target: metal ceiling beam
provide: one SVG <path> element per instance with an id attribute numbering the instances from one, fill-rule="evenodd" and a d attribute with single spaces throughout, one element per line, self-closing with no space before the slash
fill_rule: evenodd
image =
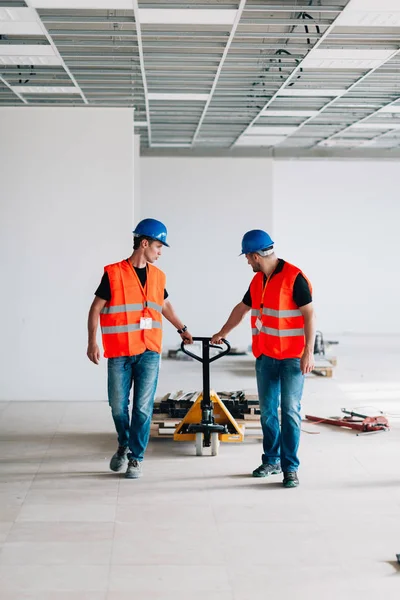
<path id="1" fill-rule="evenodd" d="M 245 8 L 245 12 L 308 12 L 308 13 L 312 12 L 339 13 L 343 10 L 344 6 L 334 5 L 329 6 L 319 5 L 299 5 L 295 2 L 291 5 L 283 5 L 267 4 L 253 5 Z"/>
<path id="2" fill-rule="evenodd" d="M 104 40 L 92 41 L 72 39 L 66 40 L 58 40 L 58 47 L 66 47 L 89 48 L 113 48 L 118 50 L 120 48 L 133 48 L 136 52 L 137 48 L 137 43 L 134 41 L 126 41 L 122 40 L 118 41 L 114 40 Z"/>
<path id="3" fill-rule="evenodd" d="M 277 39 L 300 39 L 319 38 L 324 34 L 318 34 L 316 31 L 307 33 L 299 32 L 266 32 L 265 29 L 260 27 L 260 31 L 241 31 L 236 34 L 238 39 L 242 38 Z M 210 37 L 210 32 L 202 32 L 202 35 L 198 35 L 193 32 L 165 31 L 148 30 L 143 34 L 143 38 L 150 37 L 160 38 L 165 37 L 194 37 L 192 38 Z M 299 22 L 298 25 L 304 25 L 304 22 Z M 222 34 L 217 34 L 222 38 Z M 309 25 L 308 20 L 305 24 Z"/>
<path id="4" fill-rule="evenodd" d="M 41 19 L 43 23 L 83 23 L 81 24 L 90 23 L 134 23 L 135 21 L 134 16 L 119 16 L 115 15 L 109 16 L 110 15 L 104 16 L 76 15 L 63 15 L 56 14 L 52 15 L 40 15 Z"/>
<path id="5" fill-rule="evenodd" d="M 41 20 L 38 12 L 32 4 L 32 0 L 25 0 L 26 5 L 33 11 L 37 18 L 38 23 L 47 39 L 52 47 L 55 54 L 60 60 L 65 70 L 76 87 L 85 104 L 89 104 L 84 94 L 80 88 L 76 80 L 66 64 L 53 40 L 49 34 L 45 26 Z"/>
<path id="6" fill-rule="evenodd" d="M 50 35 L 72 35 L 76 36 L 103 35 L 123 36 L 132 35 L 136 35 L 136 28 L 128 29 L 67 29 L 61 28 L 52 28 L 48 30 Z M 278 26 L 287 27 L 304 25 L 304 21 L 300 21 L 296 19 L 291 20 L 289 19 L 285 22 L 273 19 L 263 22 L 257 21 L 257 26 L 265 25 L 266 26 Z M 157 36 L 162 33 L 165 35 L 179 37 L 181 32 L 186 37 L 190 35 L 197 37 L 196 32 L 188 32 L 172 31 L 160 32 L 156 30 L 147 30 L 142 37 Z M 258 34 L 262 37 L 276 37 L 282 34 L 279 32 L 255 32 L 253 33 Z M 311 25 L 329 26 L 330 20 L 319 21 L 314 20 Z M 382 39 L 392 39 L 393 35 L 386 34 Z M 256 25 L 255 23 L 242 23 L 242 26 L 247 26 Z M 367 34 L 359 34 L 361 39 L 370 37 Z M 109 21 L 103 24 L 112 26 L 115 22 Z M 337 34 L 343 36 L 343 39 L 346 39 L 346 34 Z M 251 32 L 243 32 L 238 34 L 251 33 Z M 209 33 L 203 32 L 203 36 Z M 285 38 L 287 34 L 282 33 Z M 70 20 L 65 22 L 70 24 Z M 305 33 L 300 36 L 304 37 Z"/>
<path id="7" fill-rule="evenodd" d="M 146 118 L 148 134 L 148 139 L 149 147 L 153 146 L 152 145 L 151 127 L 150 116 L 150 112 L 148 94 L 148 90 L 144 59 L 141 27 L 140 23 L 139 14 L 138 0 L 132 0 L 137 34 L 137 40 L 139 53 L 140 65 L 145 100 L 146 114 Z"/>
<path id="8" fill-rule="evenodd" d="M 231 31 L 216 73 L 210 92 L 209 96 L 205 105 L 197 127 L 192 140 L 191 145 L 193 146 L 195 143 L 210 104 L 219 79 L 226 58 L 232 43 L 244 9 L 245 8 L 246 0 L 240 0 L 240 2 Z"/>
<path id="9" fill-rule="evenodd" d="M 36 45 L 49 46 L 47 39 L 36 37 L 36 38 L 28 36 L 23 38 L 19 37 L 17 38 L 13 36 L 9 36 L 2 38 L 0 34 L 0 46 L 5 46 L 10 45 L 17 46 L 17 45 L 22 47 L 27 44 L 29 45 L 38 46 Z"/>
<path id="10" fill-rule="evenodd" d="M 348 41 L 353 42 L 363 41 L 367 42 L 384 41 L 398 41 L 398 33 L 380 33 L 374 32 L 368 33 L 364 32 L 362 33 L 350 32 L 348 33 L 343 32 L 339 33 L 332 33 L 330 36 L 330 41 Z"/>
<path id="11" fill-rule="evenodd" d="M 97 52 L 93 53 L 87 52 L 83 52 L 83 46 L 80 52 L 73 52 L 69 51 L 63 52 L 63 58 L 74 57 L 80 57 L 83 59 L 91 58 L 89 59 L 111 59 L 115 64 L 115 59 L 120 58 L 131 58 L 130 62 L 131 66 L 133 62 L 138 60 L 136 56 L 132 55 L 131 51 L 126 50 L 119 52 Z M 88 49 L 90 50 L 90 46 Z"/>
<path id="12" fill-rule="evenodd" d="M 74 38 L 85 37 L 105 37 L 103 36 L 116 38 L 123 37 L 137 37 L 136 29 L 128 30 L 102 29 L 102 30 L 64 29 L 49 29 L 49 33 L 52 37 L 69 36 L 67 37 L 73 36 Z"/>
<path id="13" fill-rule="evenodd" d="M 257 19 L 254 17 L 246 18 L 244 16 L 242 25 L 251 25 L 255 24 L 259 25 L 276 26 L 290 27 L 291 26 L 300 26 L 305 22 L 310 25 L 329 26 L 331 22 L 331 19 L 315 18 L 310 22 L 299 20 L 299 18 L 265 18 Z M 245 13 L 246 11 L 249 9 L 245 9 Z"/>
<path id="14" fill-rule="evenodd" d="M 71 55 L 71 59 L 68 59 L 68 66 L 75 70 L 75 69 L 86 68 L 95 69 L 101 74 L 101 69 L 105 69 L 109 66 L 116 70 L 121 69 L 125 70 L 133 67 L 134 66 L 131 61 L 120 61 L 121 56 L 107 55 L 93 58 L 89 54 L 85 55 L 79 54 Z M 116 64 L 115 59 L 119 59 L 118 65 Z M 69 58 L 64 55 L 64 58 Z M 126 56 L 122 57 L 126 59 Z"/>

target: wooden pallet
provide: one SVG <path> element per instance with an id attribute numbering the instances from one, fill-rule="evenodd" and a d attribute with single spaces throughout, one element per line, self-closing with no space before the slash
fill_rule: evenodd
<path id="1" fill-rule="evenodd" d="M 333 367 L 337 365 L 337 361 L 336 357 L 318 357 L 315 361 L 315 366 L 313 370 L 313 374 L 318 376 L 319 375 L 325 377 L 333 377 Z"/>

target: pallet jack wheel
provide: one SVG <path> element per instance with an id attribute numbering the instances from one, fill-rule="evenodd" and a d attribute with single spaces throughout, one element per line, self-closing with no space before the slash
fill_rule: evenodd
<path id="1" fill-rule="evenodd" d="M 197 431 L 195 440 L 196 452 L 196 456 L 202 456 L 203 454 L 203 434 L 202 432 L 198 432 Z"/>
<path id="2" fill-rule="evenodd" d="M 217 456 L 218 454 L 220 443 L 219 437 L 218 433 L 212 433 L 211 436 L 211 455 L 213 456 Z"/>

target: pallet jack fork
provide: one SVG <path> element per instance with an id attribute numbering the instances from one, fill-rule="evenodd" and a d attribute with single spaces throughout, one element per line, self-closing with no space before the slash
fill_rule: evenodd
<path id="1" fill-rule="evenodd" d="M 220 442 L 242 442 L 244 438 L 244 433 L 215 391 L 210 390 L 210 363 L 229 353 L 231 345 L 226 340 L 222 340 L 227 349 L 222 350 L 221 346 L 211 345 L 211 338 L 205 337 L 194 337 L 193 341 L 202 341 L 202 357 L 187 350 L 182 342 L 181 347 L 182 351 L 189 356 L 202 363 L 203 369 L 203 390 L 174 432 L 174 441 L 195 441 L 197 456 L 203 455 L 203 449 L 211 446 L 211 455 L 217 456 Z M 210 358 L 210 348 L 216 348 L 223 351 Z"/>
<path id="2" fill-rule="evenodd" d="M 341 419 L 339 417 L 333 418 L 323 418 L 314 416 L 306 415 L 306 419 L 313 422 L 333 425 L 353 429 L 360 432 L 356 435 L 365 434 L 376 433 L 384 431 L 389 431 L 389 422 L 387 418 L 383 416 L 369 416 L 344 409 L 341 411 L 347 415 Z"/>

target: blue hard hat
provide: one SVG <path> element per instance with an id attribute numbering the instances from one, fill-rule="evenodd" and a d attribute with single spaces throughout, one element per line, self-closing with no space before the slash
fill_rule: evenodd
<path id="1" fill-rule="evenodd" d="M 155 240 L 161 242 L 165 246 L 169 247 L 169 245 L 166 241 L 167 237 L 167 229 L 165 225 L 161 222 L 157 220 L 150 218 L 142 220 L 138 223 L 133 232 L 135 237 L 139 237 L 144 236 Z"/>
<path id="2" fill-rule="evenodd" d="M 272 247 L 274 243 L 268 233 L 262 230 L 250 230 L 243 236 L 242 241 L 242 250 L 241 255 L 244 254 L 254 253 L 258 251 Z"/>

